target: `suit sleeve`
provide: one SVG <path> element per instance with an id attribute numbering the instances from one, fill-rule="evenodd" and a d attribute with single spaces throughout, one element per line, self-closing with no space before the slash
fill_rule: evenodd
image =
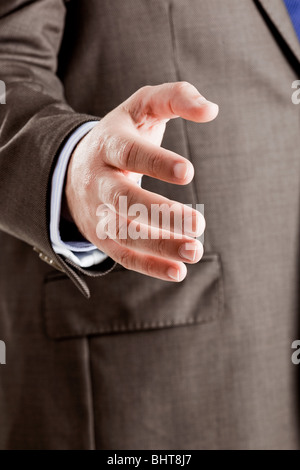
<path id="1" fill-rule="evenodd" d="M 74 266 L 68 266 L 61 257 L 54 253 L 49 236 L 49 196 L 52 174 L 58 154 L 64 143 L 76 128 L 95 117 L 76 113 L 65 101 L 63 86 L 56 74 L 57 66 L 57 59 L 64 30 L 66 10 L 63 0 L 0 0 L 0 79 L 6 83 L 6 104 L 0 105 L 0 229 L 32 245 L 40 254 L 42 259 L 52 260 L 53 265 L 65 271 L 74 279 Z M 111 267 L 102 266 L 102 271 Z"/>

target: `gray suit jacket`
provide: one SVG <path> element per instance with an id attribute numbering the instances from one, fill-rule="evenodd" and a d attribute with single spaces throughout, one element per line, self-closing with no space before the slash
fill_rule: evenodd
<path id="1" fill-rule="evenodd" d="M 0 0 L 0 77 L 7 85 L 6 105 L 0 105 L 0 339 L 7 343 L 7 365 L 0 367 L 0 448 L 135 449 L 291 449 L 299 447 L 299 388 L 297 368 L 291 362 L 291 344 L 298 336 L 300 157 L 299 108 L 291 103 L 291 83 L 299 77 L 300 46 L 282 0 L 72 0 L 66 3 L 61 0 Z M 82 123 L 106 114 L 141 86 L 181 80 L 192 82 L 206 97 L 220 104 L 219 119 L 203 126 L 178 119 L 168 124 L 163 145 L 190 159 L 195 167 L 195 180 L 185 188 L 145 178 L 144 187 L 185 203 L 204 203 L 206 216 L 205 255 L 200 264 L 189 266 L 187 279 L 180 284 L 170 284 L 113 266 L 112 260 L 89 271 L 77 268 L 54 253 L 49 240 L 49 184 L 59 150 L 70 134 Z"/>

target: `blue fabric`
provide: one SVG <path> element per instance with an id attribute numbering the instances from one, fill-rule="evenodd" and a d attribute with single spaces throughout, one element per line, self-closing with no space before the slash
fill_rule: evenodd
<path id="1" fill-rule="evenodd" d="M 284 2 L 289 13 L 297 35 L 300 42 L 300 0 L 284 0 Z"/>

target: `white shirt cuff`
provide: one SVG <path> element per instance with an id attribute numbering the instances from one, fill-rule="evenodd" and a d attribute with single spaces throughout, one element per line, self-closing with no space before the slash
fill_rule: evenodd
<path id="1" fill-rule="evenodd" d="M 79 266 L 85 268 L 98 264 L 106 259 L 107 255 L 96 248 L 94 245 L 87 241 L 70 241 L 66 242 L 62 241 L 59 228 L 61 215 L 61 208 L 65 177 L 69 161 L 73 151 L 79 142 L 99 121 L 91 121 L 82 125 L 73 132 L 61 151 L 53 174 L 51 188 L 50 211 L 50 237 L 54 251 L 59 254 L 72 261 Z"/>

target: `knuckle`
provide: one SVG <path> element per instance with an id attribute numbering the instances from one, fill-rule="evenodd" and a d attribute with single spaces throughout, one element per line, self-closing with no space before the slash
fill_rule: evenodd
<path id="1" fill-rule="evenodd" d="M 124 191 L 124 195 L 126 196 L 127 200 L 127 207 L 130 208 L 136 203 L 136 198 L 134 192 L 133 192 L 128 188 L 127 187 Z"/>
<path id="2" fill-rule="evenodd" d="M 126 250 L 123 250 L 119 255 L 118 263 L 120 264 L 127 269 L 131 269 L 131 259 L 132 257 L 130 252 Z"/>
<path id="3" fill-rule="evenodd" d="M 142 95 L 143 95 L 148 92 L 152 90 L 153 87 L 150 85 L 146 85 L 144 86 L 140 88 L 139 87 L 138 93 Z"/>
<path id="4" fill-rule="evenodd" d="M 139 88 L 130 98 L 130 103 L 132 108 L 137 110 L 138 109 L 141 107 L 144 99 L 151 91 L 153 87 L 149 85 L 145 85 L 145 86 Z"/>
<path id="5" fill-rule="evenodd" d="M 144 94 L 142 94 L 140 90 L 132 97 L 132 98 L 129 103 L 127 110 L 130 116 L 134 123 L 137 123 L 142 117 L 144 113 L 144 108 L 143 104 Z"/>
<path id="6" fill-rule="evenodd" d="M 126 190 L 121 186 L 122 187 L 114 188 L 116 187 L 110 188 L 108 198 L 114 208 L 116 208 L 120 205 L 119 204 L 121 197 L 126 196 Z"/>
<path id="7" fill-rule="evenodd" d="M 159 240 L 155 240 L 155 250 L 158 255 L 162 257 L 165 257 L 166 253 L 166 240 L 162 239 L 157 239 Z"/>
<path id="8" fill-rule="evenodd" d="M 118 156 L 119 151 L 118 138 L 110 132 L 108 131 L 104 131 L 102 137 L 99 142 L 98 145 L 98 153 L 99 155 L 103 154 L 103 159 L 107 162 L 114 162 L 115 159 L 116 161 L 116 156 Z"/>
<path id="9" fill-rule="evenodd" d="M 155 153 L 153 153 L 147 158 L 148 166 L 149 164 L 149 169 L 152 174 L 158 175 L 160 172 L 162 168 L 162 160 L 159 154 Z"/>
<path id="10" fill-rule="evenodd" d="M 152 275 L 155 273 L 156 267 L 156 263 L 153 259 L 149 258 L 147 258 L 143 261 L 143 265 L 142 267 L 144 272 L 148 275 Z"/>
<path id="11" fill-rule="evenodd" d="M 175 82 L 174 89 L 176 92 L 180 92 L 183 89 L 189 86 L 190 86 L 189 82 L 185 81 L 181 81 L 176 83 Z"/>
<path id="12" fill-rule="evenodd" d="M 180 81 L 182 82 L 177 82 L 173 83 L 171 91 L 169 101 L 168 99 L 168 104 L 170 112 L 176 116 L 178 115 L 175 104 L 175 98 L 182 93 L 183 89 L 190 85 L 189 83 L 185 81 Z"/>
<path id="13" fill-rule="evenodd" d="M 122 150 L 121 161 L 122 167 L 126 169 L 135 168 L 137 160 L 138 149 L 136 143 L 133 139 L 133 141 L 127 141 L 124 146 Z"/>
<path id="14" fill-rule="evenodd" d="M 118 166 L 121 165 L 126 164 L 127 152 L 128 142 L 126 138 L 119 135 L 111 135 L 106 138 L 105 152 L 106 152 L 108 163 Z"/>

